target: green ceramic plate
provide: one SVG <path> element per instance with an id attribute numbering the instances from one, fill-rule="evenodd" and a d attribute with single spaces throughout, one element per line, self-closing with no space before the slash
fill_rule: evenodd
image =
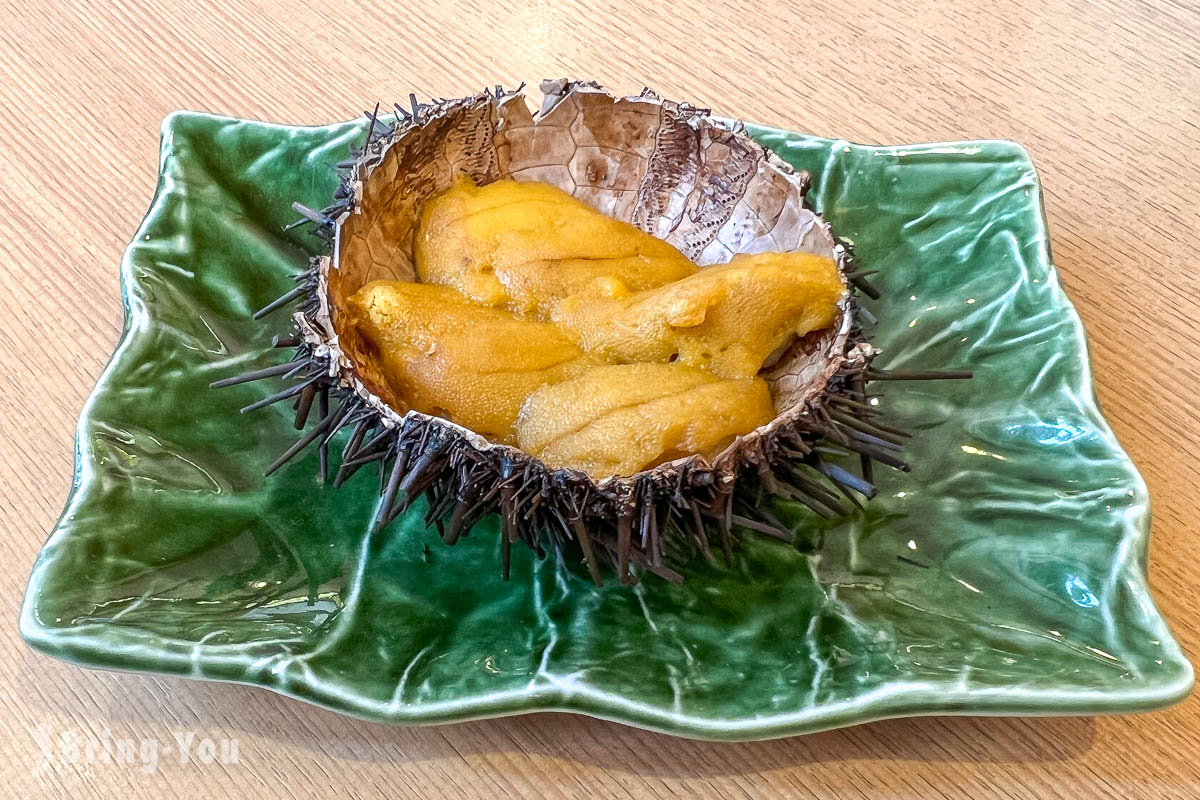
<path id="1" fill-rule="evenodd" d="M 884 474 L 879 498 L 858 516 L 824 527 L 795 508 L 778 508 L 799 526 L 806 548 L 748 538 L 732 569 L 695 564 L 682 588 L 649 578 L 636 589 L 601 587 L 521 551 L 508 584 L 498 578 L 495 536 L 480 532 L 451 549 L 422 527 L 419 509 L 382 534 L 369 535 L 378 484 L 365 473 L 338 491 L 317 484 L 314 452 L 267 480 L 262 470 L 296 435 L 283 411 L 240 417 L 236 410 L 271 389 L 254 385 L 209 392 L 209 381 L 277 361 L 251 312 L 285 291 L 315 241 L 302 232 L 283 233 L 293 199 L 320 208 L 336 186 L 333 165 L 362 134 L 362 123 L 300 128 L 180 113 L 165 120 L 158 192 L 123 262 L 126 333 L 81 416 L 74 492 L 34 568 L 21 617 L 22 634 L 36 649 L 83 664 L 252 683 L 359 716 L 399 722 L 432 722 L 543 710 L 575 711 L 690 736 L 733 739 L 781 736 L 897 715 L 941 713 L 1089 713 L 1149 709 L 1181 699 L 1193 674 L 1149 597 L 1145 576 L 1148 512 L 1145 486 L 1095 406 L 1082 330 L 1050 263 L 1037 179 L 1027 153 L 1004 141 L 873 148 L 755 127 L 752 135 L 816 178 L 811 199 L 879 274 L 886 301 L 872 305 L 887 367 L 970 367 L 974 381 L 889 385 L 882 400 L 895 423 L 916 431 L 910 475 Z"/>

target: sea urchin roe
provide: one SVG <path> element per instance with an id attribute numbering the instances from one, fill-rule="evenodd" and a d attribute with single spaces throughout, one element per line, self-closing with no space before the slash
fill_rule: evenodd
<path id="1" fill-rule="evenodd" d="M 631 364 L 592 367 L 573 379 L 540 388 L 531 395 L 521 410 L 516 429 L 518 445 L 553 468 L 570 468 L 585 472 L 596 478 L 630 474 L 691 454 L 716 455 L 736 438 L 770 421 L 776 413 L 766 383 L 760 378 L 724 380 L 683 364 Z"/>
<path id="2" fill-rule="evenodd" d="M 695 273 L 698 269 L 675 248 L 625 222 L 608 217 L 556 187 L 541 182 L 518 182 L 507 178 L 479 187 L 465 177 L 424 204 L 415 238 L 416 271 L 419 281 L 451 286 L 478 303 L 545 318 L 561 298 L 582 292 L 628 292 L 654 287 Z"/>
<path id="3" fill-rule="evenodd" d="M 496 441 L 515 444 L 553 468 L 573 468 L 597 478 L 627 475 L 688 455 L 715 456 L 735 439 L 769 422 L 776 414 L 767 383 L 756 375 L 766 361 L 797 337 L 833 323 L 845 288 L 834 259 L 803 253 L 738 255 L 725 265 L 699 269 L 674 248 L 626 223 L 607 217 L 549 184 L 503 180 L 481 187 L 464 178 L 424 204 L 415 236 L 414 255 L 419 283 L 379 281 L 365 285 L 347 301 L 344 334 L 370 363 L 358 373 L 391 404 L 446 418 Z"/>
<path id="4" fill-rule="evenodd" d="M 445 417 L 478 433 L 509 442 L 517 415 L 527 396 L 540 386 L 573 377 L 594 362 L 552 324 L 522 319 L 509 312 L 473 304 L 448 287 L 393 281 L 370 282 L 348 299 L 348 324 L 379 361 L 390 389 L 414 410 Z"/>
<path id="5" fill-rule="evenodd" d="M 675 282 L 620 297 L 579 294 L 566 299 L 556 307 L 552 320 L 573 334 L 583 349 L 606 360 L 626 363 L 678 361 L 729 378 L 755 376 L 770 355 L 793 338 L 832 324 L 844 287 L 836 263 L 830 258 L 804 253 L 767 253 L 735 256 L 728 264 L 710 267 Z"/>

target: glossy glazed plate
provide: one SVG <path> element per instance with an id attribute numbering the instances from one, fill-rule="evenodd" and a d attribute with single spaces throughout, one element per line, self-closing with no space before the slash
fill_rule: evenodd
<path id="1" fill-rule="evenodd" d="M 784 503 L 775 512 L 798 525 L 802 548 L 748 538 L 731 568 L 694 563 L 680 588 L 650 577 L 632 590 L 514 552 L 512 581 L 498 578 L 494 524 L 449 549 L 421 525 L 421 507 L 381 534 L 369 534 L 379 485 L 365 472 L 337 491 L 316 482 L 315 451 L 266 480 L 262 471 L 296 436 L 284 408 L 241 417 L 236 410 L 272 390 L 255 384 L 214 392 L 208 382 L 279 360 L 251 313 L 284 291 L 316 242 L 303 232 L 283 233 L 293 199 L 320 208 L 336 187 L 334 165 L 363 134 L 361 122 L 301 129 L 189 113 L 165 120 L 159 191 L 123 263 L 127 330 L 79 421 L 75 490 L 34 568 L 21 617 L 22 634 L 33 647 L 80 664 L 252 683 L 349 713 L 387 721 L 434 722 L 542 710 L 575 711 L 689 736 L 736 739 L 787 735 L 903 714 L 1091 713 L 1150 709 L 1184 697 L 1193 674 L 1150 599 L 1144 576 L 1149 512 L 1144 484 L 1095 407 L 1080 321 L 1055 281 L 1034 168 L 1023 150 L 1003 141 L 870 148 L 757 127 L 751 134 L 815 178 L 811 201 L 880 273 L 875 340 L 885 367 L 970 367 L 974 381 L 889 385 L 881 399 L 892 422 L 916 432 L 909 475 L 880 471 L 881 495 L 856 517 L 825 525 Z"/>

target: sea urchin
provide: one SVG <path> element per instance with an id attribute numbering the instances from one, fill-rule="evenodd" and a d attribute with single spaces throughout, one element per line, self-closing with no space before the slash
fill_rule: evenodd
<path id="1" fill-rule="evenodd" d="M 320 211 L 296 205 L 296 210 L 329 247 L 296 276 L 297 286 L 258 312 L 256 319 L 297 302 L 289 331 L 274 338 L 275 347 L 295 350 L 284 364 L 216 382 L 216 388 L 266 378 L 284 380 L 285 388 L 241 410 L 248 411 L 291 399 L 301 437 L 267 469 L 272 473 L 310 444 L 319 447 L 321 475 L 338 486 L 367 464 L 378 465 L 381 484 L 376 526 L 386 526 L 423 495 L 428 502 L 424 520 L 452 545 L 488 514 L 501 515 L 501 571 L 508 576 L 511 544 L 522 542 L 538 554 L 579 552 L 597 584 L 608 567 L 626 584 L 635 580 L 631 564 L 675 582 L 682 578 L 672 565 L 719 548 L 729 558 L 739 529 L 790 541 L 794 534 L 760 503 L 762 490 L 803 504 L 822 517 L 838 517 L 874 494 L 873 463 L 908 471 L 898 452 L 908 434 L 880 422 L 866 391 L 871 380 L 970 377 L 957 372 L 893 373 L 871 367 L 875 352 L 858 325 L 856 291 L 878 298 L 849 248 L 804 201 L 810 176 L 796 172 L 734 125 L 718 121 L 701 109 L 661 99 L 647 90 L 637 97 L 614 98 L 592 83 L 544 81 L 542 109 L 532 114 L 519 89 L 399 107 L 390 123 L 370 113 L 365 146 L 340 166 L 344 177 L 331 205 Z M 763 369 L 777 413 L 774 419 L 738 439 L 711 458 L 691 454 L 631 475 L 596 478 L 579 471 L 550 468 L 536 457 L 446 419 L 409 409 L 383 389 L 385 379 L 345 322 L 347 298 L 372 280 L 414 281 L 414 235 L 422 204 L 464 174 L 480 185 L 506 178 L 542 181 L 667 242 L 700 266 L 722 263 L 737 253 L 801 251 L 833 257 L 847 285 L 833 325 L 796 339 Z M 331 476 L 328 450 L 341 430 L 350 429 Z M 855 475 L 828 456 L 855 453 L 862 470 Z"/>

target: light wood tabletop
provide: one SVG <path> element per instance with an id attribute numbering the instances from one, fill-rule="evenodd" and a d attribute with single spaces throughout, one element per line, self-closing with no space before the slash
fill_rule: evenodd
<path id="1" fill-rule="evenodd" d="M 872 144 L 1005 137 L 1027 146 L 1042 174 L 1056 266 L 1088 329 L 1100 400 L 1115 430 L 1148 481 L 1155 508 L 1149 571 L 1158 602 L 1187 652 L 1200 652 L 1200 404 L 1200 156 L 1200 7 L 1192 0 L 992 0 L 975 4 L 918 0 L 813 4 L 712 0 L 700 3 L 437 0 L 368 11 L 363 3 L 232 0 L 223 3 L 0 2 L 0 217 L 6 238 L 0 311 L 3 412 L 0 416 L 1 605 L 10 623 L 0 628 L 0 793 L 23 797 L 268 797 L 395 796 L 1095 798 L 1200 797 L 1200 699 L 1145 715 L 1097 718 L 937 718 L 885 722 L 810 736 L 758 743 L 716 744 L 677 739 L 578 716 L 547 714 L 424 728 L 395 727 L 354 720 L 255 688 L 84 670 L 33 652 L 20 641 L 15 622 L 29 570 L 71 487 L 74 422 L 122 330 L 117 263 L 153 192 L 160 119 L 179 108 L 293 123 L 319 123 L 355 116 L 378 100 L 460 95 L 493 84 L 562 76 L 590 78 L 624 94 L 646 86 L 730 116 Z M 45 758 L 38 742 L 67 733 L 84 743 L 106 737 L 170 743 L 175 733 L 237 743 L 237 763 L 208 765 L 164 756 L 152 768 Z"/>

